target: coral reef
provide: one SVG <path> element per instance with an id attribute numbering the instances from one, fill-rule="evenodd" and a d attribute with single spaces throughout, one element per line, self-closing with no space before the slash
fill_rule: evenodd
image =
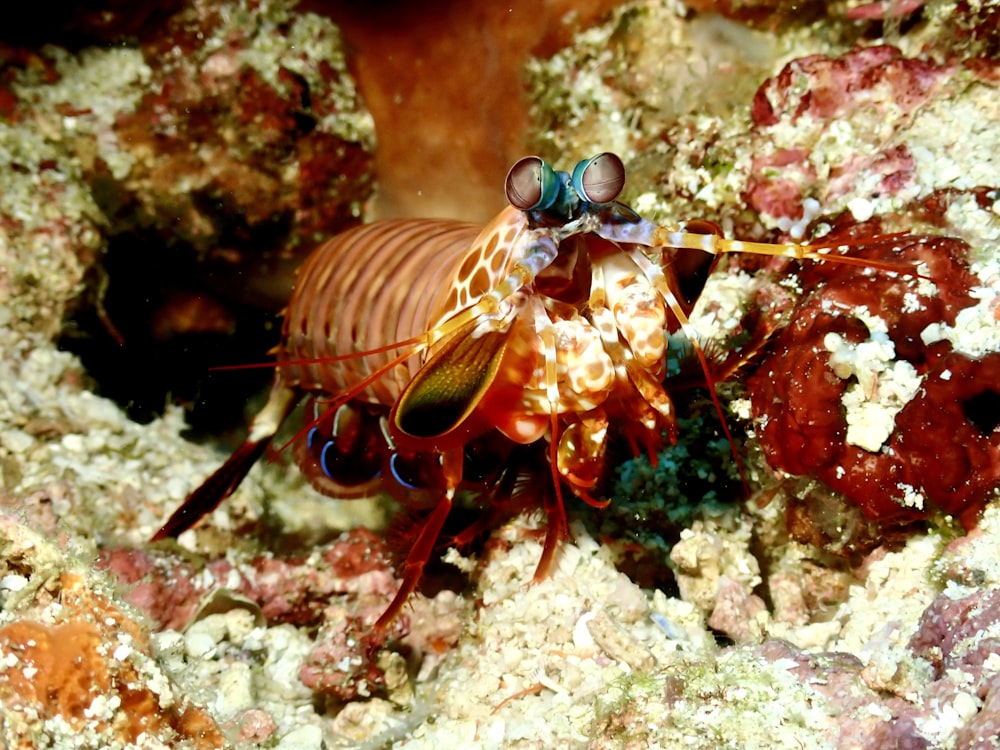
<path id="1" fill-rule="evenodd" d="M 290 2 L 230 5 L 191 2 L 148 29 L 137 46 L 87 47 L 76 56 L 52 45 L 31 53 L 15 50 L 2 58 L 8 91 L 7 121 L 39 132 L 33 143 L 21 142 L 13 158 L 19 169 L 35 172 L 54 189 L 66 189 L 60 174 L 74 175 L 70 184 L 86 187 L 90 214 L 109 243 L 99 267 L 82 258 L 90 289 L 74 301 L 74 321 L 63 333 L 63 345 L 79 354 L 106 394 L 128 404 L 131 417 L 147 420 L 161 413 L 166 394 L 194 409 L 200 395 L 229 402 L 239 420 L 247 390 L 215 386 L 204 374 L 208 360 L 263 360 L 268 346 L 266 332 L 288 297 L 295 267 L 316 242 L 359 221 L 372 191 L 373 125 L 348 74 L 337 27 L 322 17 L 292 13 Z M 149 373 L 141 381 L 128 371 L 138 366 Z M 259 378 L 248 377 L 246 388 L 259 388 Z"/>
<path id="2" fill-rule="evenodd" d="M 224 255 L 252 251 L 277 254 L 311 249 L 315 242 L 357 221 L 371 191 L 370 150 L 375 146 L 371 121 L 347 72 L 337 27 L 316 16 L 293 14 L 289 3 L 271 3 L 255 8 L 236 4 L 224 11 L 215 4 L 191 2 L 142 39 L 141 45 L 105 54 L 89 48 L 76 57 L 51 46 L 22 66 L 12 57 L 6 65 L 21 69 L 10 88 L 14 100 L 7 117 L 15 123 L 34 123 L 54 141 L 69 140 L 83 178 L 107 221 L 106 228 L 111 237 L 137 232 L 145 240 Z M 116 97 L 97 101 L 90 98 L 95 84 L 117 89 Z"/>
<path id="3" fill-rule="evenodd" d="M 379 89 L 374 122 L 432 108 L 437 84 L 463 89 L 423 129 L 430 146 L 377 149 L 327 12 L 345 22 L 345 38 L 401 9 L 381 3 L 377 12 L 278 2 L 169 2 L 150 14 L 111 0 L 103 12 L 59 9 L 50 37 L 4 36 L 8 45 L 55 41 L 68 47 L 0 48 L 0 349 L 0 728 L 9 747 L 484 747 L 977 747 L 997 730 L 1000 702 L 996 385 L 1000 364 L 997 169 L 995 4 L 903 3 L 900 17 L 865 3 L 827 9 L 820 23 L 790 19 L 780 3 L 743 5 L 756 30 L 655 0 L 622 5 L 601 25 L 584 30 L 600 3 L 553 29 L 519 4 L 511 25 L 477 5 L 436 15 L 416 5 L 368 34 L 382 45 L 412 20 L 413 34 L 381 68 L 363 44 L 353 65 L 372 94 L 402 65 L 399 89 Z M 418 190 L 429 160 L 455 156 L 428 193 L 432 204 L 469 169 L 501 199 L 496 167 L 520 141 L 521 110 L 496 116 L 521 71 L 506 70 L 487 107 L 466 81 L 486 76 L 483 51 L 468 39 L 517 37 L 517 53 L 494 59 L 501 68 L 570 39 L 564 50 L 529 64 L 537 148 L 560 165 L 605 149 L 619 151 L 630 168 L 625 200 L 653 219 L 704 218 L 745 239 L 829 237 L 875 267 L 733 258 L 718 262 L 691 316 L 698 334 L 724 352 L 758 326 L 774 333 L 746 392 L 723 383 L 725 399 L 751 430 L 738 444 L 751 498 L 743 498 L 714 414 L 677 384 L 681 441 L 654 465 L 639 457 L 619 471 L 613 509 L 575 522 L 547 580 L 531 582 L 541 551 L 540 514 L 519 516 L 493 533 L 478 558 L 450 551 L 381 642 L 365 637 L 395 588 L 377 503 L 320 499 L 281 458 L 255 469 L 233 498 L 175 544 L 153 549 L 146 542 L 171 508 L 218 464 L 217 451 L 184 440 L 185 417 L 175 405 L 141 425 L 90 389 L 94 366 L 54 347 L 77 309 L 88 307 L 97 324 L 172 361 L 186 359 L 190 332 L 228 332 L 244 318 L 239 297 L 281 297 L 239 275 L 359 218 L 370 195 L 373 166 L 405 161 L 395 188 Z M 172 264 L 186 254 L 214 268 L 200 295 L 174 283 L 198 264 L 146 276 L 155 315 L 119 312 L 114 265 L 151 247 Z M 154 379 L 161 360 L 149 359 L 137 371 L 110 359 L 132 383 Z M 459 199 L 480 207 L 485 192 L 470 187 Z M 880 522 L 921 521 L 886 532 Z"/>
<path id="4" fill-rule="evenodd" d="M 935 505 L 970 525 L 998 488 L 994 367 L 996 306 L 995 135 L 977 115 L 996 95 L 996 63 L 980 55 L 980 45 L 957 45 L 946 29 L 930 21 L 895 45 L 862 44 L 850 26 L 835 27 L 823 52 L 805 56 L 780 50 L 795 36 L 791 32 L 769 47 L 756 33 L 732 29 L 733 50 L 749 45 L 760 54 L 741 64 L 766 66 L 769 53 L 778 71 L 746 98 L 744 111 L 716 109 L 711 72 L 734 66 L 725 43 L 707 53 L 706 66 L 677 72 L 668 97 L 637 85 L 645 56 L 666 42 L 642 29 L 677 26 L 682 12 L 668 4 L 648 3 L 627 7 L 607 26 L 588 35 L 570 54 L 577 67 L 569 85 L 557 82 L 568 61 L 559 55 L 536 70 L 543 149 L 582 154 L 601 141 L 618 143 L 654 190 L 632 196 L 629 202 L 652 216 L 674 218 L 693 215 L 714 220 L 740 237 L 785 238 L 822 237 L 823 242 L 854 244 L 858 256 L 882 263 L 882 272 L 830 263 L 797 271 L 787 265 L 740 259 L 724 266 L 748 271 L 735 302 L 730 301 L 738 276 L 704 290 L 705 338 L 720 338 L 722 347 L 747 332 L 739 321 L 747 308 L 761 311 L 763 325 L 778 333 L 750 384 L 750 397 L 765 457 L 775 469 L 816 478 L 846 495 L 871 518 L 903 522 L 923 517 Z M 852 509 L 814 513 L 797 503 L 788 509 L 797 534 L 848 550 L 871 549 L 879 531 L 849 518 Z M 931 260 L 942 265 L 926 275 L 937 287 L 892 278 L 893 265 Z M 879 234 L 923 228 L 963 237 L 969 244 L 934 237 L 922 251 L 919 237 L 877 240 Z M 854 539 L 833 540 L 826 529 L 855 527 Z M 816 486 L 785 487 L 805 502 Z M 946 456 L 928 445 L 965 446 Z M 990 23 L 976 27 L 984 45 Z M 796 338 L 812 326 L 816 338 Z M 816 503 L 839 507 L 836 499 Z"/>

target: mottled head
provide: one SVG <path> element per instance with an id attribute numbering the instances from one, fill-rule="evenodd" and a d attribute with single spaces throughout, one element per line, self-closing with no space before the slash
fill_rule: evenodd
<path id="1" fill-rule="evenodd" d="M 543 235 L 533 231 L 539 228 L 561 227 L 587 213 L 598 212 L 609 221 L 635 221 L 639 218 L 631 209 L 616 201 L 625 183 L 625 170 L 621 159 L 613 153 L 605 152 L 578 163 L 572 172 L 556 171 L 539 156 L 527 156 L 517 161 L 507 173 L 505 189 L 510 206 L 499 213 L 482 231 L 470 245 L 447 289 L 448 293 L 431 317 L 432 327 L 468 308 L 484 295 L 499 288 L 515 264 L 523 260 L 524 254 Z M 550 279 L 556 274 L 566 274 L 566 268 L 545 271 Z"/>

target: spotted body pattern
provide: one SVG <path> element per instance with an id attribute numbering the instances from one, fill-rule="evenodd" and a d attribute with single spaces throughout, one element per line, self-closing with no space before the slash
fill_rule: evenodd
<path id="1" fill-rule="evenodd" d="M 595 506 L 606 504 L 596 495 L 612 437 L 652 454 L 674 436 L 675 418 L 671 400 L 663 385 L 668 332 L 682 327 L 693 341 L 673 269 L 676 250 L 686 248 L 712 253 L 743 252 L 816 259 L 829 248 L 730 241 L 704 223 L 673 229 L 657 226 L 616 200 L 624 184 L 624 168 L 616 155 L 604 153 L 578 164 L 573 173 L 556 172 L 536 156 L 523 159 L 512 167 L 505 186 L 510 205 L 482 230 L 459 222 L 410 220 L 379 222 L 344 233 L 319 248 L 303 266 L 287 311 L 269 402 L 255 419 L 245 444 L 176 511 L 155 537 L 176 536 L 233 492 L 297 402 L 310 395 L 310 422 L 295 445 L 295 458 L 311 482 L 323 493 L 348 498 L 386 486 L 424 518 L 404 566 L 401 589 L 375 627 L 383 628 L 398 614 L 430 558 L 459 487 L 472 481 L 491 488 L 486 499 L 505 499 L 517 481 L 517 446 L 545 445 L 552 491 L 544 494 L 549 528 L 536 576 L 545 576 L 566 526 L 562 487 Z M 695 346 L 707 374 L 711 371 L 704 354 Z"/>

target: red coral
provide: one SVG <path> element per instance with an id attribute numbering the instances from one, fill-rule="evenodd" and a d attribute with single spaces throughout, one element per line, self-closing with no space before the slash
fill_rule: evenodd
<path id="1" fill-rule="evenodd" d="M 982 422 L 977 411 L 990 411 L 989 403 L 982 410 L 980 398 L 990 399 L 1000 384 L 1000 352 L 974 360 L 957 353 L 949 353 L 938 360 L 920 392 L 896 417 L 897 434 L 911 438 L 906 455 L 913 473 L 921 480 L 921 488 L 937 506 L 951 514 L 959 516 L 967 527 L 974 524 L 975 516 L 1000 482 L 1000 430 L 996 425 Z"/>
<path id="2" fill-rule="evenodd" d="M 974 303 L 967 291 L 977 281 L 964 265 L 965 243 L 946 237 L 877 238 L 850 255 L 882 263 L 926 264 L 926 275 L 938 281 L 935 292 L 922 287 L 920 278 L 834 263 L 818 264 L 800 277 L 804 287 L 811 290 L 798 304 L 788 325 L 748 384 L 763 450 L 771 465 L 786 472 L 816 478 L 856 503 L 870 519 L 902 522 L 922 517 L 926 510 L 899 504 L 908 488 L 921 493 L 933 505 L 957 516 L 969 527 L 1000 481 L 1000 431 L 991 423 L 980 424 L 969 416 L 969 405 L 985 394 L 993 394 L 1000 379 L 1000 353 L 974 360 L 950 350 L 947 344 L 924 345 L 919 334 L 932 322 L 943 321 L 953 325 L 957 311 Z M 846 442 L 847 424 L 841 401 L 851 381 L 839 378 L 830 366 L 825 340 L 833 332 L 854 343 L 869 339 L 865 316 L 881 317 L 895 348 L 896 359 L 909 361 L 923 379 L 918 392 L 896 416 L 894 429 L 880 451 L 872 452 Z"/>

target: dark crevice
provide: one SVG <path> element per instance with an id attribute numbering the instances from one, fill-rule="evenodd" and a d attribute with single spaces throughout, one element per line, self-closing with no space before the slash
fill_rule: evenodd
<path id="1" fill-rule="evenodd" d="M 101 266 L 91 273 L 90 282 L 72 317 L 65 324 L 58 346 L 79 356 L 98 393 L 119 403 L 131 419 L 145 424 L 162 414 L 168 402 L 182 405 L 194 434 L 222 432 L 245 424 L 248 400 L 265 388 L 272 374 L 269 368 L 211 372 L 212 367 L 269 361 L 268 351 L 278 340 L 281 323 L 274 312 L 248 307 L 218 292 L 218 277 L 189 249 L 164 246 L 153 237 L 131 234 L 112 238 Z"/>
<path id="2" fill-rule="evenodd" d="M 966 418 L 986 436 L 992 434 L 1000 424 L 1000 393 L 992 390 L 986 390 L 961 403 Z"/>

